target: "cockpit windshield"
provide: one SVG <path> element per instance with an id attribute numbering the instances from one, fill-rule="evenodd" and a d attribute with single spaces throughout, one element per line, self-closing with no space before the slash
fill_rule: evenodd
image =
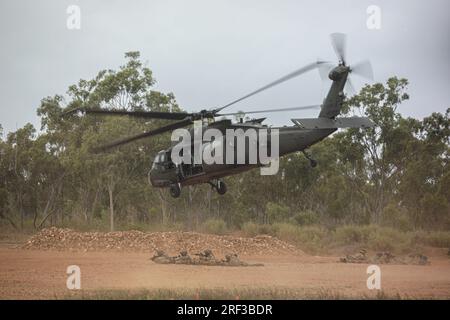
<path id="1" fill-rule="evenodd" d="M 153 162 L 152 168 L 156 167 L 157 166 L 161 166 L 166 165 L 170 166 L 172 163 L 171 158 L 170 151 L 162 150 L 164 151 L 160 151 L 156 156 Z"/>

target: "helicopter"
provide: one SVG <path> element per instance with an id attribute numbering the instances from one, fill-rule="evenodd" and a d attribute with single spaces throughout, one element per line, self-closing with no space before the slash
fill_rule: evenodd
<path id="1" fill-rule="evenodd" d="M 221 107 L 189 113 L 183 112 L 138 111 L 79 108 L 67 112 L 69 113 L 80 111 L 87 114 L 122 116 L 128 116 L 146 119 L 161 119 L 177 121 L 171 124 L 98 147 L 96 151 L 105 151 L 131 142 L 194 125 L 200 122 L 200 126 L 189 129 L 190 137 L 195 136 L 195 130 L 201 130 L 215 129 L 222 133 L 232 129 L 238 130 L 245 135 L 248 131 L 252 130 L 257 133 L 263 130 L 267 132 L 277 132 L 277 158 L 295 152 L 302 152 L 309 161 L 312 168 L 318 164 L 309 154 L 306 149 L 322 140 L 340 128 L 364 128 L 373 127 L 374 123 L 366 117 L 338 117 L 345 99 L 344 88 L 355 92 L 348 75 L 356 74 L 365 78 L 373 79 L 372 67 L 369 61 L 365 60 L 352 66 L 348 65 L 346 59 L 346 35 L 341 33 L 334 33 L 330 35 L 332 46 L 338 58 L 338 64 L 319 60 L 296 70 L 252 92 Z M 231 116 L 242 116 L 242 112 L 234 113 L 222 112 L 227 108 L 250 97 L 284 82 L 317 68 L 322 79 L 328 78 L 332 81 L 331 86 L 322 104 L 287 108 L 270 109 L 246 112 L 244 114 L 253 114 L 312 109 L 321 109 L 317 118 L 291 119 L 293 126 L 270 127 L 262 123 L 266 118 L 245 119 L 242 117 L 236 122 L 223 117 Z M 250 146 L 245 144 L 243 161 L 238 162 L 235 151 L 231 162 L 223 163 L 207 163 L 203 161 L 174 161 L 173 152 L 176 144 L 172 143 L 171 147 L 158 152 L 149 171 L 149 181 L 153 187 L 162 188 L 168 188 L 172 197 L 176 198 L 180 196 L 183 187 L 191 185 L 208 183 L 221 195 L 226 193 L 227 187 L 222 178 L 241 173 L 254 168 L 267 166 L 267 162 L 263 163 L 259 156 L 256 161 L 250 161 Z M 232 152 L 237 150 L 234 139 L 230 144 L 224 139 L 205 140 L 201 137 L 199 143 L 192 140 L 185 141 L 184 159 L 193 159 L 195 146 L 200 143 L 200 148 L 208 148 L 223 149 L 224 156 L 231 145 Z M 273 141 L 272 135 L 268 135 L 264 143 L 264 147 L 272 146 Z M 263 147 L 263 142 L 257 137 L 255 141 L 258 150 Z M 216 121 L 217 116 L 222 118 Z"/>

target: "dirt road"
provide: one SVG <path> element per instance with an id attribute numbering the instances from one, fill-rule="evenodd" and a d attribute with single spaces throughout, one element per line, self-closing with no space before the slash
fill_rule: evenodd
<path id="1" fill-rule="evenodd" d="M 0 250 L 0 299 L 41 299 L 66 298 L 70 293 L 66 286 L 66 268 L 70 265 L 78 265 L 81 269 L 81 285 L 84 292 L 106 289 L 116 290 L 121 289 L 130 290 L 162 288 L 219 288 L 228 289 L 251 288 L 290 288 L 314 292 L 322 290 L 345 296 L 356 297 L 375 295 L 374 290 L 368 290 L 366 286 L 367 275 L 366 270 L 368 265 L 336 263 L 338 257 L 328 257 L 252 256 L 242 257 L 245 261 L 265 263 L 263 267 L 236 267 L 173 265 L 158 265 L 149 260 L 150 253 L 94 252 L 76 253 L 68 252 L 24 250 L 1 245 Z M 431 265 L 424 266 L 402 265 L 381 265 L 382 279 L 382 289 L 386 294 L 412 298 L 450 298 L 450 259 L 441 253 L 430 258 Z"/>

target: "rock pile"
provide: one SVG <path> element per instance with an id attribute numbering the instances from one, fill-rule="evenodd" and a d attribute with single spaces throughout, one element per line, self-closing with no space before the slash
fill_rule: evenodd
<path id="1" fill-rule="evenodd" d="M 220 254 L 235 253 L 241 255 L 279 255 L 284 254 L 303 255 L 303 252 L 294 246 L 271 236 L 263 235 L 250 238 L 230 236 L 223 236 L 190 232 L 157 232 L 149 233 L 138 231 L 94 232 L 78 232 L 71 229 L 66 229 L 53 227 L 44 229 L 30 238 L 24 245 L 25 249 L 72 251 L 125 251 L 146 252 L 160 250 L 174 254 L 184 250 L 191 252 L 199 252 L 208 248 Z"/>

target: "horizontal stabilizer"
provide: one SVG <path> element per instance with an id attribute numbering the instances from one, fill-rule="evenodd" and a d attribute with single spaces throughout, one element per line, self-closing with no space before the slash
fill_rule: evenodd
<path id="1" fill-rule="evenodd" d="M 304 129 L 322 129 L 345 128 L 362 128 L 373 127 L 374 123 L 370 119 L 366 117 L 360 117 L 338 118 L 334 119 L 324 118 L 311 118 L 295 119 L 291 119 L 294 124 Z"/>

